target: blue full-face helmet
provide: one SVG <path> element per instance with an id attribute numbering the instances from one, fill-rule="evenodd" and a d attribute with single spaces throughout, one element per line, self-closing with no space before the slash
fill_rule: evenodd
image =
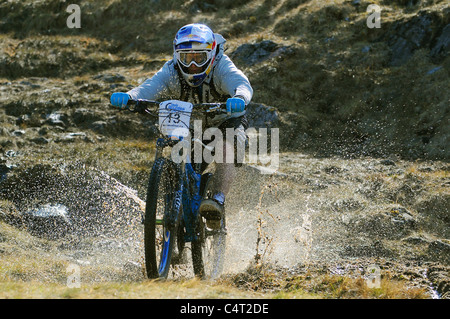
<path id="1" fill-rule="evenodd" d="M 216 55 L 217 45 L 214 34 L 210 28 L 203 24 L 188 24 L 190 25 L 183 26 L 177 33 L 174 40 L 174 58 L 184 78 L 189 85 L 195 87 L 201 85 L 212 69 Z M 189 71 L 189 67 L 194 63 L 199 71 L 194 74 Z"/>

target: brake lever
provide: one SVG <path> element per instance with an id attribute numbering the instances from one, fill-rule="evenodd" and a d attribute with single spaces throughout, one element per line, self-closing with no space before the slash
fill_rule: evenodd
<path id="1" fill-rule="evenodd" d="M 227 112 L 222 108 L 222 104 L 220 103 L 218 103 L 214 105 L 205 110 L 205 113 L 225 113 Z M 210 115 L 212 114 L 208 114 Z"/>
<path id="2" fill-rule="evenodd" d="M 132 106 L 128 104 L 126 109 L 131 112 L 134 113 L 144 114 L 147 113 L 151 114 L 145 105 L 144 105 L 138 102 L 140 101 L 136 101 L 136 103 L 133 103 Z"/>
<path id="3" fill-rule="evenodd" d="M 220 104 L 216 104 L 218 105 L 212 106 L 205 111 L 207 113 L 211 113 L 216 112 L 221 109 L 221 108 Z"/>

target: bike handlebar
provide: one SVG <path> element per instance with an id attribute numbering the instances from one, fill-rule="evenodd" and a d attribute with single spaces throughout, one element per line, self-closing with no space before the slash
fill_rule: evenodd
<path id="1" fill-rule="evenodd" d="M 161 103 L 161 102 L 150 100 L 141 99 L 137 100 L 129 99 L 125 109 L 131 112 L 139 113 L 143 114 L 148 113 L 146 114 L 157 115 L 149 108 L 158 107 Z M 203 113 L 218 114 L 223 113 L 227 113 L 226 107 L 226 103 L 200 103 L 196 104 L 193 104 L 193 111 L 200 111 Z"/>

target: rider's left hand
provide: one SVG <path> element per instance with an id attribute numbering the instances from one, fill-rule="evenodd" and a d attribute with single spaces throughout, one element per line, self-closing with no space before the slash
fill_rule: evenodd
<path id="1" fill-rule="evenodd" d="M 228 113 L 243 112 L 245 109 L 245 102 L 242 98 L 236 97 L 232 97 L 234 98 L 228 98 L 226 102 L 227 111 Z"/>

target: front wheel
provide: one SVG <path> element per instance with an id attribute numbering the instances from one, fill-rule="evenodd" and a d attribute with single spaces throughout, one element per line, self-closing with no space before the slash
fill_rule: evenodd
<path id="1" fill-rule="evenodd" d="M 174 163 L 164 158 L 159 158 L 155 162 L 152 168 L 148 184 L 145 215 L 144 222 L 144 237 L 145 261 L 146 271 L 148 278 L 159 278 L 163 279 L 167 278 L 169 272 L 174 245 L 176 245 L 177 225 L 173 221 L 179 220 L 179 212 L 175 212 L 174 205 L 174 200 L 175 194 L 179 187 L 179 175 L 176 167 Z"/>
<path id="2" fill-rule="evenodd" d="M 212 280 L 217 279 L 222 273 L 225 259 L 226 239 L 225 215 L 221 222 L 221 227 L 217 230 L 212 230 L 206 227 L 205 219 L 200 216 L 197 224 L 198 230 L 197 235 L 197 239 L 192 242 L 192 255 L 194 271 L 195 275 L 203 279 Z"/>

